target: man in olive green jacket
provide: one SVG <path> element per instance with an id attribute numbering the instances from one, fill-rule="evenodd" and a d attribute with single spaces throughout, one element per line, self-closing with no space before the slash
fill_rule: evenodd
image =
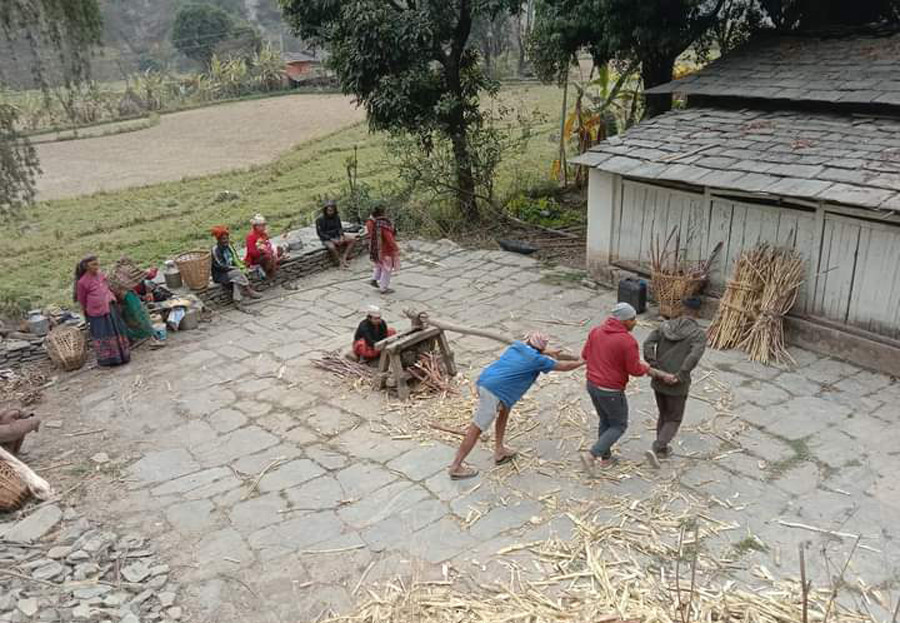
<path id="1" fill-rule="evenodd" d="M 644 359 L 653 367 L 678 377 L 676 383 L 667 383 L 654 379 L 651 385 L 654 391 L 659 413 L 657 424 L 657 437 L 650 450 L 646 454 L 648 460 L 655 467 L 659 467 L 659 459 L 668 457 L 670 453 L 669 445 L 674 438 L 682 422 L 691 383 L 691 373 L 700 361 L 706 347 L 706 334 L 695 318 L 701 303 L 696 297 L 683 301 L 686 313 L 679 317 L 666 320 L 650 334 L 643 344 Z"/>

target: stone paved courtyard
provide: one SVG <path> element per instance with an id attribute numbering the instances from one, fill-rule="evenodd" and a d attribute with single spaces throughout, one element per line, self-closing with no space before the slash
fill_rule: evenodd
<path id="1" fill-rule="evenodd" d="M 753 584 L 752 570 L 761 564 L 774 575 L 797 576 L 797 544 L 810 540 L 809 569 L 814 580 L 827 584 L 826 564 L 841 566 L 854 540 L 782 524 L 786 522 L 863 537 L 844 578 L 849 586 L 882 585 L 896 599 L 900 529 L 899 384 L 892 379 L 802 350 L 792 350 L 798 366 L 789 371 L 749 363 L 741 353 L 707 351 L 673 460 L 657 472 L 642 463 L 656 412 L 648 381 L 641 379 L 630 389 L 631 425 L 619 448 L 623 465 L 600 479 L 589 479 L 580 470 L 577 454 L 597 433 L 580 372 L 544 376 L 512 418 L 509 443 L 523 452 L 515 464 L 494 468 L 487 445 L 478 446 L 469 461 L 483 472 L 475 481 L 451 482 L 444 471 L 454 452 L 454 437 L 413 424 L 409 408 L 310 366 L 310 359 L 347 345 L 364 306 L 379 303 L 389 323 L 403 329 L 402 309 L 414 307 L 458 323 L 519 333 L 536 326 L 550 333 L 556 342 L 578 352 L 588 330 L 614 302 L 613 293 L 583 287 L 579 274 L 500 251 L 467 251 L 446 242 L 407 244 L 404 270 L 396 277 L 396 294 L 384 299 L 366 284 L 368 262 L 357 259 L 352 272 L 328 271 L 259 304 L 260 316 L 228 311 L 198 331 L 179 335 L 162 351 L 139 351 L 129 367 L 76 375 L 40 408 L 44 416 L 62 427 L 33 441 L 32 457 L 50 462 L 43 437 L 103 428 L 102 435 L 75 437 L 54 446 L 57 450 L 77 442 L 80 454 L 106 450 L 118 469 L 103 472 L 78 499 L 105 522 L 152 537 L 188 593 L 184 614 L 197 621 L 307 621 L 350 610 L 371 583 L 395 578 L 469 577 L 486 582 L 509 573 L 497 551 L 513 544 L 570 535 L 574 527 L 564 511 L 573 500 L 588 501 L 603 496 L 643 498 L 662 488 L 689 491 L 708 500 L 711 518 L 734 525 L 706 544 L 729 554 L 732 563 L 721 573 Z M 450 334 L 460 372 L 471 379 L 501 350 L 493 341 Z M 648 319 L 635 330 L 641 341 L 653 326 Z M 867 604 L 875 616 L 890 620 L 883 606 Z M 425 411 L 436 398 L 412 407 Z M 458 402 L 471 400 L 463 387 Z"/>

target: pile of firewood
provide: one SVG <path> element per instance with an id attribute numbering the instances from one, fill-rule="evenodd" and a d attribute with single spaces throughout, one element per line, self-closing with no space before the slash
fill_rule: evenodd
<path id="1" fill-rule="evenodd" d="M 774 247 L 767 244 L 762 244 L 743 253 L 736 265 L 708 334 L 708 343 L 716 349 L 740 348 L 748 352 L 751 360 L 767 364 L 773 361 L 783 364 L 793 361 L 785 346 L 783 322 L 784 317 L 794 305 L 800 286 L 804 283 L 805 266 L 803 258 L 792 249 Z"/>

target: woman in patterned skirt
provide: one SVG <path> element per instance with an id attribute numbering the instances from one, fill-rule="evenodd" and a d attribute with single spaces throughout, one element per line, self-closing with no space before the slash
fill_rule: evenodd
<path id="1" fill-rule="evenodd" d="M 74 298 L 81 306 L 88 324 L 93 348 L 99 366 L 115 366 L 128 363 L 130 359 L 129 342 L 125 326 L 118 311 L 115 297 L 109 287 L 106 278 L 102 273 L 96 256 L 91 255 L 78 262 L 75 273 L 75 287 Z"/>

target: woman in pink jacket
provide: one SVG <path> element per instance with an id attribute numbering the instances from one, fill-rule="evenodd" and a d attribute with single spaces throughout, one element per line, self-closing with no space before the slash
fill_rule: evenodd
<path id="1" fill-rule="evenodd" d="M 107 283 L 106 277 L 101 273 L 97 256 L 90 255 L 81 260 L 76 267 L 74 299 L 80 304 L 88 325 L 98 364 L 102 366 L 116 366 L 130 362 L 130 350 L 125 325 L 119 313 L 115 297 Z"/>

